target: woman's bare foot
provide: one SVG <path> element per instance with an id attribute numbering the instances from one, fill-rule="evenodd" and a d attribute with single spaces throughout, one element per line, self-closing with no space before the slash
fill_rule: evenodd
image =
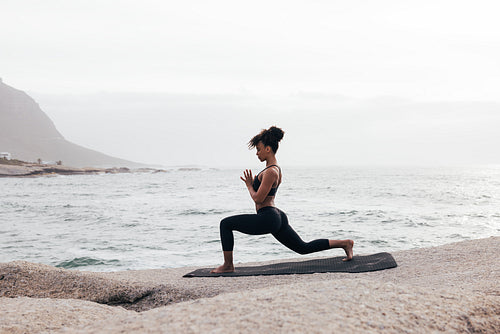
<path id="1" fill-rule="evenodd" d="M 232 264 L 228 265 L 224 264 L 212 270 L 210 273 L 227 273 L 234 272 L 234 267 Z"/>
<path id="2" fill-rule="evenodd" d="M 353 256 L 353 249 L 354 241 L 352 240 L 345 240 L 347 241 L 347 245 L 344 247 L 342 247 L 344 250 L 347 256 L 347 257 L 342 260 L 344 261 L 348 261 L 352 260 Z"/>

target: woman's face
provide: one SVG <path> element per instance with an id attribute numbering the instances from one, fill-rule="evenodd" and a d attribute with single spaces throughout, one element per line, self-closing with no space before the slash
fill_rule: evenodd
<path id="1" fill-rule="evenodd" d="M 271 149 L 269 146 L 265 146 L 262 142 L 259 142 L 256 146 L 256 154 L 259 159 L 261 162 L 266 160 L 268 156 Z"/>

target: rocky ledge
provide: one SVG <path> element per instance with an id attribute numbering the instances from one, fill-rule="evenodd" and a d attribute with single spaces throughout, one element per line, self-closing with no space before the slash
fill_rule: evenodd
<path id="1" fill-rule="evenodd" d="M 500 236 L 485 239 L 471 240 L 435 247 L 392 252 L 399 266 L 392 269 L 358 274 L 338 273 L 241 277 L 183 278 L 182 275 L 196 268 L 177 268 L 103 273 L 81 272 L 21 261 L 0 264 L 0 333 L 258 333 L 411 333 L 497 333 L 500 326 L 500 270 L 498 256 L 500 249 Z M 265 263 L 244 264 L 260 265 Z"/>
<path id="2" fill-rule="evenodd" d="M 132 173 L 130 172 L 163 172 L 164 170 L 144 168 L 133 170 L 126 167 L 100 168 L 88 167 L 80 168 L 58 165 L 52 165 L 28 164 L 29 163 L 21 165 L 12 165 L 0 164 L 0 177 L 31 177 L 53 175 L 80 175 L 103 174 Z"/>

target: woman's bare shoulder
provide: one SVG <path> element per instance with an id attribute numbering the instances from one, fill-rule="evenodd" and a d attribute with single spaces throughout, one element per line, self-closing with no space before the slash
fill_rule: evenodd
<path id="1" fill-rule="evenodd" d="M 263 177 L 274 177 L 279 178 L 281 171 L 277 166 L 272 166 L 271 168 L 267 168 L 267 169 L 263 171 Z"/>

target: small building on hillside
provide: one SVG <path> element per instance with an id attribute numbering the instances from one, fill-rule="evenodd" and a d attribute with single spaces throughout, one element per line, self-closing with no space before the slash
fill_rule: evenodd
<path id="1" fill-rule="evenodd" d="M 8 152 L 0 152 L 0 159 L 2 159 L 2 158 L 7 160 L 11 160 L 11 154 Z"/>

